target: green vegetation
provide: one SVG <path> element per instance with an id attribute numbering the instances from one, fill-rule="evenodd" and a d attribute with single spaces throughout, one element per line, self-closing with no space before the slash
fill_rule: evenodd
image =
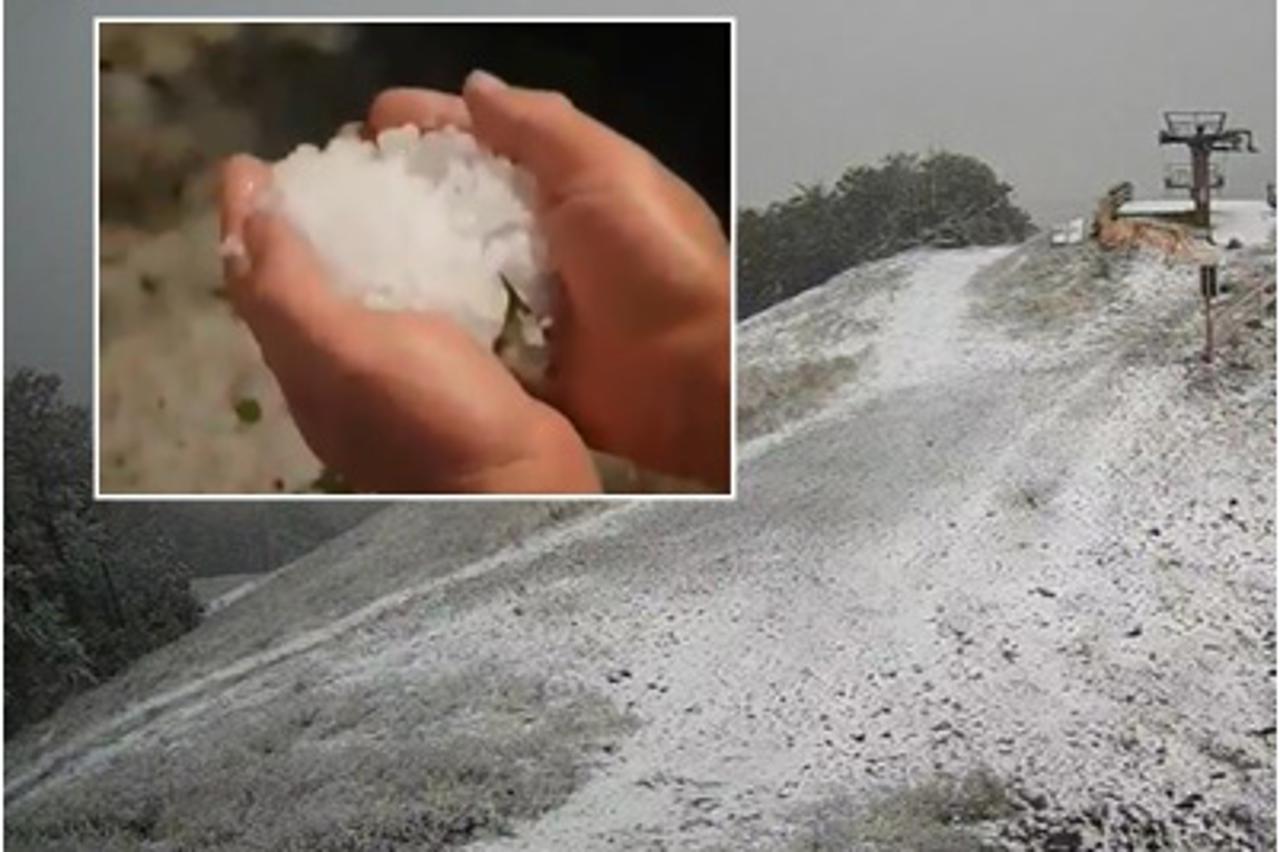
<path id="1" fill-rule="evenodd" d="M 812 361 L 805 361 L 785 366 L 766 364 L 749 364 L 740 368 L 738 410 L 738 436 L 741 441 L 774 431 L 782 425 L 796 420 L 820 408 L 825 401 L 857 373 L 858 361 L 851 356 L 835 356 Z"/>
<path id="2" fill-rule="evenodd" d="M 93 500 L 91 482 L 92 457 L 88 411 L 60 399 L 58 378 L 23 369 L 5 381 L 5 736 L 50 713 L 65 697 L 124 668 L 130 661 L 193 627 L 200 613 L 190 593 L 187 572 L 157 520 L 144 506 L 99 504 Z"/>
<path id="3" fill-rule="evenodd" d="M 1010 202 L 1011 185 L 1001 182 L 991 168 L 974 157 L 937 151 L 925 157 L 903 153 L 888 156 L 878 167 L 862 166 L 848 168 L 831 189 L 821 185 L 801 186 L 795 196 L 761 210 L 747 209 L 740 214 L 738 233 L 738 303 L 740 316 L 748 316 L 821 283 L 844 269 L 918 246 L 990 245 L 1021 241 L 1034 231 L 1029 215 Z"/>
<path id="4" fill-rule="evenodd" d="M 985 315 L 1005 325 L 1013 335 L 1068 333 L 1078 330 L 1079 324 L 1116 297 L 1123 289 L 1117 282 L 1123 281 L 1131 262 L 1106 251 L 1092 241 L 1066 246 L 1051 246 L 1047 239 L 1037 239 L 1023 250 L 1003 258 L 984 271 L 977 281 L 983 297 L 977 308 Z"/>
<path id="5" fill-rule="evenodd" d="M 234 407 L 237 418 L 242 424 L 251 425 L 260 421 L 262 415 L 260 403 L 255 399 L 247 397 L 237 401 Z"/>
<path id="6" fill-rule="evenodd" d="M 396 683 L 335 686 L 298 680 L 270 700 L 220 712 L 207 729 L 160 734 L 170 746 L 131 750 L 95 771 L 6 808 L 5 848 L 17 850 L 130 850 L 142 848 L 197 850 L 257 849 L 332 852 L 384 849 L 449 849 L 513 832 L 517 826 L 559 806 L 634 728 L 634 722 L 600 695 L 514 675 L 496 665 L 482 664 L 444 676 L 416 670 Z"/>
<path id="7" fill-rule="evenodd" d="M 198 604 L 189 591 L 190 576 L 262 572 L 276 568 L 310 552 L 383 508 L 385 504 L 334 502 L 312 504 L 210 503 L 99 503 L 92 500 L 90 418 L 86 409 L 62 400 L 57 377 L 22 369 L 6 380 L 5 565 L 5 737 L 44 717 L 68 697 L 123 670 L 131 661 L 183 634 L 199 621 Z"/>
<path id="8" fill-rule="evenodd" d="M 940 775 L 917 784 L 887 793 L 864 808 L 857 808 L 846 796 L 838 795 L 821 803 L 808 817 L 808 831 L 791 847 L 796 852 L 821 852 L 852 849 L 909 849 L 921 852 L 974 852 L 994 848 L 983 839 L 979 826 L 1014 816 L 1018 811 L 1002 782 L 987 770 L 977 770 L 961 776 Z"/>
<path id="9" fill-rule="evenodd" d="M 325 466 L 305 492 L 332 494 L 351 494 L 353 490 L 347 483 L 340 473 L 330 468 Z"/>

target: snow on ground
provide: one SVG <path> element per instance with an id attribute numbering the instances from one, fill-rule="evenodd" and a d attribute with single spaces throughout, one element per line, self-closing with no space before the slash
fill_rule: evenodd
<path id="1" fill-rule="evenodd" d="M 305 492 L 321 473 L 321 466 L 292 422 L 282 393 L 245 325 L 235 317 L 223 291 L 222 273 L 216 253 L 217 229 L 214 213 L 205 212 L 162 234 L 140 239 L 119 257 L 104 258 L 100 272 L 102 345 L 99 370 L 100 483 L 103 493 L 252 493 Z"/>
<path id="2" fill-rule="evenodd" d="M 260 583 L 268 579 L 270 575 L 256 574 L 228 574 L 209 577 L 194 577 L 191 582 L 192 594 L 201 605 L 205 614 L 209 615 L 222 609 L 253 591 Z"/>
<path id="3" fill-rule="evenodd" d="M 1214 240 L 1218 245 L 1224 245 L 1232 239 L 1237 239 L 1245 245 L 1261 245 L 1267 242 L 1275 227 L 1275 210 L 1263 201 L 1223 199 L 1212 199 L 1210 205 L 1210 218 Z M 1119 216 L 1153 216 L 1192 212 L 1194 205 L 1190 199 L 1153 199 L 1149 200 L 1134 200 L 1122 204 L 1118 210 Z"/>
<path id="4" fill-rule="evenodd" d="M 1214 239 L 1219 245 L 1223 245 L 1235 238 L 1245 245 L 1258 245 L 1265 244 L 1275 227 L 1275 210 L 1263 202 L 1235 201 L 1221 201 L 1211 205 L 1210 213 Z"/>
<path id="5" fill-rule="evenodd" d="M 1015 849 L 1046 842 L 1266 849 L 1274 840 L 1274 318 L 1210 369 L 1199 364 L 1195 271 L 1148 256 L 1108 260 L 1089 245 L 1053 249 L 1043 238 L 1018 248 L 923 251 L 857 269 L 745 323 L 740 338 L 741 401 L 751 409 L 756 435 L 740 454 L 741 495 L 735 504 L 635 504 L 571 520 L 469 564 L 431 575 L 332 623 L 301 628 L 148 703 L 97 720 L 49 751 L 8 769 L 9 825 L 81 805 L 86 784 L 100 797 L 142 774 L 173 786 L 183 766 L 221 766 L 269 720 L 310 707 L 351 706 L 346 732 L 335 741 L 310 726 L 290 729 L 289 747 L 257 754 L 246 783 L 263 776 L 330 834 L 374 815 L 343 813 L 350 799 L 323 779 L 373 779 L 410 741 L 378 747 L 388 706 L 428 727 L 440 709 L 424 699 L 465 679 L 501 692 L 507 682 L 539 684 L 538 696 L 588 695 L 612 705 L 634 728 L 603 743 L 566 736 L 587 772 L 554 808 L 486 839 L 483 849 L 612 848 L 744 849 L 886 847 L 972 848 L 978 837 Z M 995 792 L 958 810 L 926 792 L 941 779 L 973 777 Z M 1224 275 L 1275 273 L 1265 251 L 1226 252 Z M 368 541 L 372 559 L 396 559 L 408 540 L 391 536 Z M 301 749 L 315 761 L 299 779 L 284 771 Z M 905 818 L 885 821 L 885 800 L 907 806 Z M 484 723 L 466 716 L 457 730 L 485 733 Z M 767 413 L 805 400 L 780 421 Z M 230 620 L 252 595 L 219 614 Z"/>

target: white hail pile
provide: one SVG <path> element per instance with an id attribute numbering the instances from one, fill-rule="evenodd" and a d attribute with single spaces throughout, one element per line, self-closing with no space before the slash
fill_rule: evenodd
<path id="1" fill-rule="evenodd" d="M 447 314 L 488 348 L 502 341 L 535 348 L 542 346 L 541 328 L 549 318 L 550 293 L 544 241 L 535 228 L 533 212 L 535 186 L 528 172 L 481 148 L 472 136 L 451 128 L 423 133 L 410 126 L 381 132 L 374 143 L 343 132 L 323 149 L 303 145 L 274 166 L 274 203 L 309 240 L 329 268 L 335 288 L 373 308 L 432 311 Z M 509 287 L 516 294 L 521 322 L 508 328 Z M 514 332 L 519 340 L 506 340 Z"/>

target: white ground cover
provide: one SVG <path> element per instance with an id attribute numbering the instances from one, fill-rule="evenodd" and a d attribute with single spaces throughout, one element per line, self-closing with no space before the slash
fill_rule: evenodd
<path id="1" fill-rule="evenodd" d="M 145 704 L 97 718 L 9 766 L 10 818 L 80 779 L 108 789 L 113 773 L 180 743 L 192 761 L 212 763 L 250 733 L 253 708 L 291 705 L 300 678 L 332 697 L 361 694 L 374 706 L 412 706 L 430 679 L 487 665 L 494 679 L 531 677 L 605 696 L 640 725 L 618 748 L 583 756 L 596 768 L 564 805 L 483 848 L 783 848 L 813 830 L 812 809 L 838 794 L 855 812 L 888 790 L 984 768 L 1010 790 L 1042 799 L 1038 817 L 1100 845 L 1145 819 L 1175 848 L 1264 847 L 1274 818 L 1274 349 L 1252 360 L 1226 351 L 1214 369 L 1200 365 L 1195 270 L 1140 254 L 1083 283 L 1077 300 L 1059 304 L 1038 271 L 1049 248 L 1040 240 L 1021 248 L 918 252 L 849 272 L 744 324 L 739 365 L 758 374 L 847 356 L 858 370 L 803 417 L 761 435 L 742 452 L 741 495 L 734 504 L 629 506 L 580 519 L 403 588 L 327 625 L 306 625 L 302 613 L 279 612 L 285 638 L 185 682 L 166 681 Z M 426 509 L 403 508 L 357 558 L 371 564 L 402 558 L 416 537 L 389 530 L 431 531 Z M 1266 249 L 1225 253 L 1224 275 L 1275 275 Z M 301 570 L 280 575 L 302 600 L 321 593 Z M 352 735 L 376 743 L 379 730 L 356 725 Z M 219 614 L 229 619 L 253 601 L 252 594 Z M 1031 324 L 1040 299 L 1054 308 Z M 1275 335 L 1271 314 L 1256 339 Z"/>
<path id="2" fill-rule="evenodd" d="M 1237 239 L 1245 245 L 1260 245 L 1266 243 L 1275 227 L 1275 211 L 1263 201 L 1232 199 L 1212 199 L 1210 205 L 1210 218 L 1214 240 L 1220 245 L 1224 245 L 1232 239 Z M 1151 216 L 1174 213 L 1190 213 L 1194 204 L 1188 199 L 1140 199 L 1122 204 L 1118 212 L 1123 216 Z"/>

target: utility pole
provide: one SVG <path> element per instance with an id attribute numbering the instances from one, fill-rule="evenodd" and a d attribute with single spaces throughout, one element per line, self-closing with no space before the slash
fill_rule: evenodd
<path id="1" fill-rule="evenodd" d="M 1216 152 L 1256 152 L 1251 130 L 1240 128 L 1225 129 L 1227 112 L 1223 111 L 1167 111 L 1163 114 L 1167 128 L 1159 132 L 1159 145 L 1184 144 L 1190 149 L 1191 159 L 1190 180 L 1180 176 L 1166 177 L 1167 188 L 1189 188 L 1194 205 L 1192 224 L 1201 227 L 1210 227 L 1210 200 L 1211 188 L 1222 185 L 1221 176 L 1215 177 L 1210 165 L 1210 154 Z"/>

